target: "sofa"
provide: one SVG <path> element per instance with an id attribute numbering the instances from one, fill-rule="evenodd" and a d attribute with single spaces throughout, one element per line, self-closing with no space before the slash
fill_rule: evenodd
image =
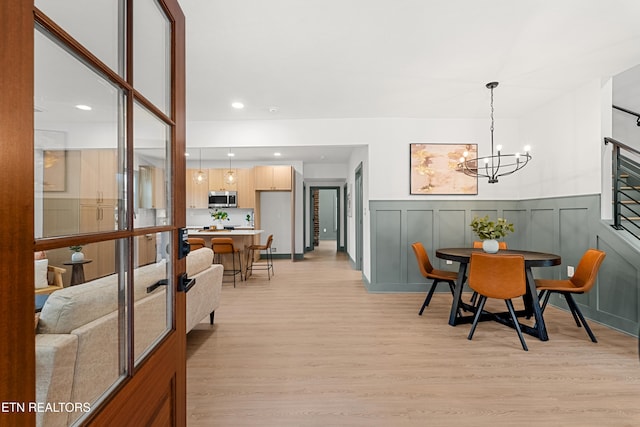
<path id="1" fill-rule="evenodd" d="M 119 359 L 119 319 L 124 319 L 124 313 L 118 310 L 118 275 L 110 275 L 82 284 L 52 292 L 42 308 L 36 329 L 36 401 L 43 403 L 72 402 L 93 403 L 116 382 L 123 372 Z M 167 328 L 166 313 L 167 295 L 165 286 L 160 286 L 148 293 L 148 287 L 167 277 L 166 261 L 135 268 L 133 293 L 134 305 L 134 353 L 136 361 L 142 358 L 157 339 L 161 338 Z M 187 332 L 207 317 L 213 324 L 213 314 L 219 305 L 222 283 L 223 265 L 213 264 L 213 251 L 207 247 L 189 253 L 186 261 L 188 278 L 196 278 L 196 284 L 187 292 L 186 323 Z M 36 426 L 67 426 L 83 415 L 82 412 L 52 412 L 37 412 Z"/>

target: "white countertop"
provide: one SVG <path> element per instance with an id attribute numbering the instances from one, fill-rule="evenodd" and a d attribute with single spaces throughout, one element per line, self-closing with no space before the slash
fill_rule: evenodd
<path id="1" fill-rule="evenodd" d="M 211 230 L 206 230 L 198 229 L 200 230 L 188 229 L 188 236 L 249 236 L 258 235 L 264 232 L 264 230 L 246 229 L 224 230 L 219 231 Z"/>

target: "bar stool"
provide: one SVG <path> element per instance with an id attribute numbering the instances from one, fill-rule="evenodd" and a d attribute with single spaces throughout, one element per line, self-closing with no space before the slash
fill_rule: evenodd
<path id="1" fill-rule="evenodd" d="M 188 238 L 188 242 L 190 246 L 190 251 L 194 251 L 198 249 L 206 247 L 205 240 L 202 238 Z"/>
<path id="2" fill-rule="evenodd" d="M 240 274 L 241 281 L 243 280 L 242 273 L 242 267 L 240 250 L 234 246 L 232 238 L 212 238 L 211 242 L 216 264 L 217 263 L 222 264 L 221 255 L 228 254 L 232 254 L 232 270 L 224 269 L 223 275 L 232 275 L 234 282 L 234 289 L 236 285 L 236 275 Z M 236 270 L 236 253 L 240 267 Z"/>
<path id="3" fill-rule="evenodd" d="M 270 275 L 274 273 L 273 266 L 273 262 L 272 251 L 271 247 L 273 239 L 273 235 L 269 235 L 266 244 L 262 245 L 251 245 L 247 247 L 248 252 L 247 263 L 247 271 L 245 274 L 246 278 L 249 271 L 253 272 L 253 269 L 260 270 L 267 270 L 268 276 L 269 281 L 270 279 Z M 259 262 L 255 263 L 253 262 L 254 256 L 254 251 L 265 251 L 265 262 Z"/>

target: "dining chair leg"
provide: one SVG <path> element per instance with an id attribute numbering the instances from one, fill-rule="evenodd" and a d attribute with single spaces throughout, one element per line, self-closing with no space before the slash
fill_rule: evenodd
<path id="1" fill-rule="evenodd" d="M 470 303 L 473 305 L 475 305 L 477 300 L 478 294 L 478 293 L 474 291 L 470 299 Z"/>
<path id="2" fill-rule="evenodd" d="M 434 280 L 430 289 L 427 295 L 419 312 L 419 315 L 422 315 L 424 310 L 429 304 L 432 298 L 434 292 L 439 281 L 434 279 Z"/>
<path id="3" fill-rule="evenodd" d="M 577 314 L 584 328 L 588 334 L 593 343 L 597 343 L 595 336 L 591 330 L 571 294 L 567 293 L 565 296 L 568 304 L 575 316 Z"/>
<path id="4" fill-rule="evenodd" d="M 528 351 L 528 349 L 521 330 L 520 325 L 517 319 L 514 309 L 513 304 L 511 300 L 505 300 L 508 309 L 516 330 L 522 346 L 525 351 Z"/>
<path id="5" fill-rule="evenodd" d="M 485 296 L 481 295 L 480 296 L 477 307 L 476 311 L 470 332 L 469 331 L 468 339 L 471 340 L 476 328 L 483 309 L 485 305 L 487 299 Z"/>

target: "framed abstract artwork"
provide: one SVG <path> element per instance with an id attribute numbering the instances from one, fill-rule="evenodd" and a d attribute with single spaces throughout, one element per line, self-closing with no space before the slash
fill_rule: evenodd
<path id="1" fill-rule="evenodd" d="M 466 150 L 473 159 L 477 153 L 477 144 L 434 144 L 410 143 L 410 194 L 419 195 L 476 195 L 478 191 L 477 178 L 465 175 L 457 165 Z"/>

